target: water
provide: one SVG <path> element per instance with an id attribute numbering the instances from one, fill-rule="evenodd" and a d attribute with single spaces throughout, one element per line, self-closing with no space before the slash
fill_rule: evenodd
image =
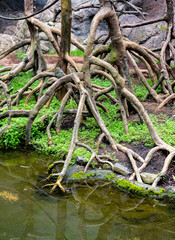
<path id="1" fill-rule="evenodd" d="M 39 176 L 46 174 L 47 166 L 54 160 L 50 157 L 48 157 L 32 152 L 17 151 L 13 152 L 0 152 L 0 240 L 65 240 L 132 240 L 175 239 L 175 208 L 174 201 L 165 201 L 142 198 L 137 198 L 118 191 L 110 186 L 110 184 L 99 182 L 92 186 L 87 183 L 83 185 L 75 184 L 71 186 L 71 194 L 64 195 L 49 195 L 47 189 L 41 189 L 42 184 L 39 180 Z"/>

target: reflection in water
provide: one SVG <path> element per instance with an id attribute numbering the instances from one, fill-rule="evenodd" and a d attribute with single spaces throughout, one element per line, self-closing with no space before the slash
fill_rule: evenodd
<path id="1" fill-rule="evenodd" d="M 158 200 L 139 198 L 135 198 L 112 188 L 110 184 L 102 182 L 96 182 L 93 186 L 87 183 L 81 184 L 74 184 L 71 186 L 71 194 L 63 196 L 50 196 L 46 189 L 41 189 L 41 184 L 38 180 L 38 176 L 44 175 L 48 165 L 54 160 L 31 152 L 18 152 L 8 153 L 0 152 L 0 169 L 1 173 L 0 178 L 0 239 L 5 240 L 33 240 L 37 239 L 52 240 L 135 240 L 145 239 L 147 240 L 158 239 L 175 239 L 175 233 L 174 229 L 175 219 L 175 209 L 173 201 L 168 203 Z"/>
<path id="2" fill-rule="evenodd" d="M 4 200 L 8 200 L 12 202 L 14 201 L 14 202 L 18 200 L 19 200 L 18 195 L 16 194 L 11 193 L 7 191 L 3 191 L 1 192 L 0 193 L 0 198 L 1 196 Z"/>

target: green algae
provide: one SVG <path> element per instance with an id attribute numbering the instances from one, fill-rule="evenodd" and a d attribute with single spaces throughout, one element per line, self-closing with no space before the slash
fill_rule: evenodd
<path id="1" fill-rule="evenodd" d="M 82 172 L 76 172 L 71 175 L 71 178 L 75 180 L 79 179 L 92 178 L 95 180 L 95 177 L 100 177 L 105 180 L 105 179 L 110 182 L 116 187 L 120 190 L 125 192 L 129 192 L 136 195 L 143 196 L 150 196 L 154 197 L 159 196 L 164 196 L 166 192 L 166 190 L 162 188 L 158 189 L 157 188 L 155 189 L 151 187 L 151 186 L 147 188 L 145 187 L 136 186 L 137 182 L 129 182 L 129 181 L 125 179 L 121 179 L 117 177 L 115 173 L 111 172 L 105 171 L 102 173 L 97 173 L 97 175 L 94 171 L 92 172 L 91 173 L 90 171 L 86 173 Z M 104 175 L 104 179 L 103 177 Z"/>

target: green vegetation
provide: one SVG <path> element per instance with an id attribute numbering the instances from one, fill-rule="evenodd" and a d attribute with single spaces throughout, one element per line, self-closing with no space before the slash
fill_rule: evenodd
<path id="1" fill-rule="evenodd" d="M 27 54 L 20 51 L 16 51 L 15 53 L 17 57 L 18 60 L 22 60 L 26 55 Z"/>
<path id="2" fill-rule="evenodd" d="M 84 56 L 84 52 L 79 49 L 75 50 L 70 52 L 70 56 Z"/>
<path id="3" fill-rule="evenodd" d="M 118 178 L 113 172 L 105 171 L 103 173 L 95 173 L 94 171 L 90 171 L 86 173 L 79 171 L 81 172 L 75 172 L 71 175 L 71 179 L 73 179 L 77 181 L 80 180 L 87 179 L 92 177 L 93 178 L 94 176 L 94 182 L 95 180 L 96 176 L 98 180 L 99 177 L 102 177 L 103 180 L 103 174 L 106 179 L 106 180 L 113 183 L 113 186 L 118 188 L 122 191 L 127 192 L 131 192 L 129 193 L 135 194 L 139 196 L 153 196 L 153 197 L 157 196 L 161 196 L 165 195 L 166 191 L 166 190 L 161 188 L 156 190 L 150 187 L 151 188 L 146 188 L 141 186 L 137 186 L 137 182 L 133 183 L 128 181 L 128 180 Z M 169 191 L 169 195 L 174 195 L 174 192 Z"/>
<path id="4" fill-rule="evenodd" d="M 59 135 L 56 135 L 54 125 L 51 129 L 53 144 L 49 146 L 46 132 L 46 128 L 49 122 L 55 113 L 59 109 L 58 100 L 54 97 L 49 109 L 43 108 L 40 112 L 32 127 L 32 131 L 31 133 L 32 139 L 31 144 L 33 144 L 35 148 L 48 154 L 58 155 L 61 160 L 67 154 L 71 141 L 72 127 L 74 119 L 69 117 L 71 127 L 68 123 L 60 132 Z M 153 146 L 154 144 L 151 138 L 148 130 L 145 124 L 142 124 L 137 121 L 130 122 L 128 123 L 130 134 L 125 134 L 123 124 L 120 117 L 120 113 L 116 113 L 120 106 L 114 106 L 104 94 L 98 100 L 109 110 L 109 114 L 105 112 L 100 108 L 99 109 L 101 115 L 111 134 L 117 142 L 126 142 L 135 144 L 142 143 L 148 146 Z M 12 118 L 11 124 L 0 139 L 0 148 L 10 149 L 14 149 L 24 144 L 25 134 L 25 127 L 27 122 L 27 118 Z M 175 128 L 174 119 L 163 115 L 159 115 L 155 116 L 151 115 L 151 119 L 158 133 L 164 141 L 173 146 L 175 146 Z M 97 138 L 101 132 L 96 122 L 93 118 L 84 118 L 79 131 L 79 141 L 87 144 L 96 151 L 95 147 Z M 14 89 L 12 94 L 22 87 L 33 75 L 32 71 L 26 73 L 22 73 L 14 79 L 11 85 Z M 88 160 L 92 154 L 85 149 L 80 147 L 75 151 L 71 162 L 74 163 L 77 156 L 84 156 Z M 146 91 L 144 91 L 144 87 L 141 85 L 135 87 L 136 96 L 143 99 Z M 108 80 L 94 79 L 92 83 L 106 87 L 109 87 L 111 83 Z M 34 95 L 29 101 L 29 102 L 25 109 L 32 109 L 36 101 Z M 72 100 L 67 103 L 66 109 L 77 108 L 76 102 Z M 25 100 L 24 98 L 20 103 L 19 107 L 14 106 L 13 109 L 23 109 Z M 0 125 L 1 128 L 6 125 L 7 119 L 2 119 Z M 47 117 L 43 122 L 39 118 L 47 113 Z M 40 83 L 37 81 L 32 86 L 33 89 Z M 110 94 L 116 96 L 114 91 Z M 104 144 L 100 145 L 105 148 Z M 115 158 L 115 155 L 110 157 Z M 93 166 L 95 169 L 95 162 Z"/>
<path id="5" fill-rule="evenodd" d="M 71 178 L 76 179 L 81 179 L 85 177 L 85 173 L 81 171 L 80 172 L 76 172 L 71 175 Z"/>

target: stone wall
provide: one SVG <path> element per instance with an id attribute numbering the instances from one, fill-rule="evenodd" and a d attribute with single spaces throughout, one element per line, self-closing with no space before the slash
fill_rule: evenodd
<path id="1" fill-rule="evenodd" d="M 122 29 L 123 36 L 128 38 L 136 42 L 144 45 L 150 48 L 161 47 L 165 39 L 166 35 L 166 23 L 164 22 L 154 24 L 140 27 L 132 29 Z M 73 11 L 72 28 L 72 33 L 74 37 L 78 39 L 82 42 L 85 42 L 88 37 L 90 25 L 92 20 L 98 9 L 91 8 L 87 8 L 77 11 Z M 161 0 L 157 1 L 153 0 L 145 0 L 147 1 L 139 0 L 130 0 L 131 2 L 136 4 L 140 7 L 142 7 L 144 12 L 147 12 L 148 16 L 146 16 L 146 19 L 156 18 L 160 16 L 163 16 L 166 10 L 165 6 L 165 0 Z M 27 37 L 29 34 L 25 25 L 25 21 L 21 21 L 15 26 L 8 26 L 8 22 L 5 22 L 5 26 L 1 26 L 2 33 L 9 34 L 9 38 L 11 42 L 11 37 L 13 34 L 13 41 L 18 42 L 22 39 Z M 60 15 L 57 19 L 57 23 L 53 22 L 54 10 L 55 8 L 58 9 L 60 8 L 60 1 L 49 9 L 37 16 L 41 20 L 51 26 L 54 26 L 60 28 Z M 134 23 L 139 22 L 144 20 L 140 16 L 136 15 L 129 14 L 119 14 L 119 18 L 121 25 L 128 23 Z M 103 39 L 108 33 L 106 24 L 107 23 L 103 22 L 99 25 L 97 33 L 97 37 L 102 35 Z M 43 5 L 47 1 L 47 5 L 48 4 L 54 1 L 53 0 L 35 0 L 35 4 Z M 118 10 L 131 10 L 131 7 L 123 5 L 121 2 L 117 6 Z M 82 0 L 72 0 L 72 5 L 74 9 L 77 6 L 82 3 Z M 43 47 L 45 51 L 49 51 L 51 49 L 51 45 L 44 42 Z M 6 0 L 7 2 L 9 1 L 13 6 L 16 1 Z M 18 4 L 22 4 L 23 0 L 17 0 Z M 93 3 L 98 3 L 98 0 L 93 0 Z M 5 46 L 5 45 L 0 43 L 0 46 Z M 1 48 L 0 51 L 5 50 Z M 87 4 L 90 3 L 86 0 Z M 45 37 L 44 35 L 41 37 Z"/>

